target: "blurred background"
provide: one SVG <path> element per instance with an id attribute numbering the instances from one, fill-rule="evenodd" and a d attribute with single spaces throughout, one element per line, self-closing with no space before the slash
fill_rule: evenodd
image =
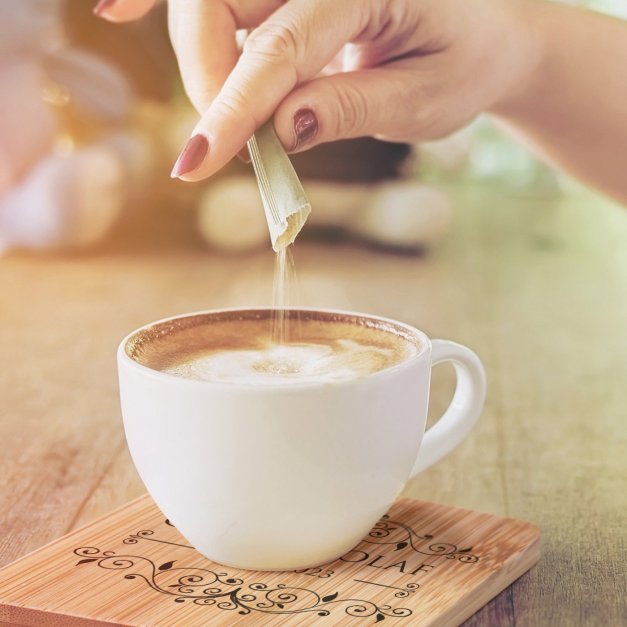
<path id="1" fill-rule="evenodd" d="M 0 9 L 0 254 L 13 250 L 83 252 L 102 249 L 184 245 L 238 254 L 266 249 L 268 242 L 261 208 L 250 167 L 234 162 L 210 182 L 193 185 L 169 180 L 168 171 L 197 118 L 182 90 L 166 28 L 166 7 L 162 4 L 140 23 L 115 26 L 92 16 L 92 3 L 81 0 L 1 0 Z M 298 172 L 307 182 L 315 210 L 304 236 L 324 241 L 345 241 L 382 249 L 421 253 L 436 245 L 448 232 L 456 209 L 455 190 L 467 184 L 488 184 L 515 196 L 555 199 L 573 184 L 538 161 L 522 147 L 507 138 L 488 119 L 482 118 L 447 140 L 415 147 L 363 139 L 323 146 L 293 158 Z M 627 4 L 618 0 L 590 0 L 582 4 L 618 15 L 627 15 Z"/>

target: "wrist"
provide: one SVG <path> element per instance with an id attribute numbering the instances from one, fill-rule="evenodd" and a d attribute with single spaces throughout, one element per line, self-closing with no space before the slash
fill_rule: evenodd
<path id="1" fill-rule="evenodd" d="M 498 96 L 488 109 L 489 113 L 501 118 L 516 117 L 516 112 L 527 107 L 529 103 L 541 95 L 542 90 L 541 85 L 543 72 L 546 61 L 546 53 L 548 41 L 548 33 L 545 16 L 546 11 L 551 11 L 550 1 L 525 0 L 515 4 L 512 9 L 513 27 L 504 75 L 503 86 Z"/>

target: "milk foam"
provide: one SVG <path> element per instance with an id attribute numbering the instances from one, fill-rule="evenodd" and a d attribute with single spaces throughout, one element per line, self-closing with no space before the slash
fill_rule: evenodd
<path id="1" fill-rule="evenodd" d="M 264 349 L 208 351 L 191 356 L 186 361 L 164 368 L 165 372 L 197 380 L 265 385 L 333 382 L 365 376 L 388 366 L 394 359 L 395 351 L 391 348 L 363 344 L 347 339 L 337 339 L 328 344 L 306 343 L 278 344 L 269 342 Z"/>

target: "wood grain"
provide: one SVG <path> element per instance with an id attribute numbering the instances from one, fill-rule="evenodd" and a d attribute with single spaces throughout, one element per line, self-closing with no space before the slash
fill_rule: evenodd
<path id="1" fill-rule="evenodd" d="M 348 244 L 297 243 L 296 252 L 301 304 L 349 308 L 389 316 L 417 325 L 434 337 L 453 338 L 474 348 L 486 364 L 490 386 L 487 407 L 474 434 L 458 450 L 407 486 L 406 495 L 536 522 L 544 534 L 541 563 L 469 620 L 466 625 L 607 626 L 627 623 L 622 532 L 627 502 L 625 382 L 627 378 L 627 218 L 625 211 L 579 189 L 558 199 L 518 198 L 490 187 L 464 187 L 453 191 L 458 207 L 454 230 L 439 248 L 421 257 L 389 255 Z M 0 563 L 5 564 L 140 495 L 143 491 L 125 448 L 119 412 L 114 357 L 117 342 L 130 330 L 148 321 L 172 314 L 215 307 L 269 303 L 274 258 L 269 251 L 233 258 L 206 251 L 198 242 L 190 214 L 171 212 L 165 203 L 137 209 L 107 245 L 83 255 L 12 255 L 0 260 L 0 443 Z M 432 417 L 439 415 L 450 395 L 451 375 L 444 367 L 435 369 L 432 391 Z"/>
<path id="2" fill-rule="evenodd" d="M 212 625 L 226 627 L 233 625 L 318 625 L 323 618 L 326 625 L 376 624 L 390 618 L 395 625 L 434 627 L 459 624 L 538 561 L 540 531 L 531 523 L 410 499 L 399 499 L 360 544 L 341 558 L 323 566 L 288 572 L 253 572 L 222 566 L 200 556 L 169 523 L 147 495 L 105 517 L 0 570 L 0 623 L 64 627 L 69 621 L 77 625 Z"/>

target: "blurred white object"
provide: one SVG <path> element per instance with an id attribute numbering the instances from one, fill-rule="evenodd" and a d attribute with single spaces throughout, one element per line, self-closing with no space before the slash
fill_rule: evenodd
<path id="1" fill-rule="evenodd" d="M 416 182 L 408 181 L 398 181 L 377 186 L 360 216 L 352 225 L 355 233 L 373 242 L 387 246 L 406 249 L 427 248 L 441 239 L 451 225 L 453 214 L 452 205 L 447 195 L 437 188 Z"/>
<path id="2" fill-rule="evenodd" d="M 110 64 L 89 53 L 76 49 L 68 48 L 54 52 L 43 59 L 43 67 L 48 78 L 64 90 L 73 107 L 84 113 L 112 121 L 125 119 L 130 113 L 133 101 L 133 94 L 129 84 L 124 75 Z"/>
<path id="3" fill-rule="evenodd" d="M 201 198 L 198 215 L 198 225 L 201 235 L 209 244 L 218 249 L 231 252 L 243 252 L 268 245 L 269 241 L 267 223 L 255 179 L 247 176 L 224 178 L 211 184 Z"/>
<path id="4" fill-rule="evenodd" d="M 130 194 L 144 189 L 155 160 L 146 136 L 126 130 L 134 105 L 132 89 L 124 75 L 112 65 L 92 54 L 69 46 L 63 35 L 62 10 L 65 0 L 0 0 L 0 251 L 18 247 L 43 249 L 86 246 L 103 237 L 114 224 Z"/>
<path id="5" fill-rule="evenodd" d="M 47 52 L 60 46 L 63 40 L 61 12 L 65 0 L 0 0 L 0 58 L 5 59 L 12 57 L 28 55 L 37 55 Z"/>
<path id="6" fill-rule="evenodd" d="M 430 247 L 442 238 L 451 224 L 453 212 L 449 198 L 439 190 L 416 181 L 403 180 L 371 185 L 305 181 L 304 186 L 312 206 L 312 211 L 308 224 L 317 226 L 341 228 L 348 233 L 383 246 L 400 249 L 417 249 Z M 267 228 L 255 179 L 247 176 L 234 176 L 212 183 L 200 200 L 198 221 L 201 234 L 207 242 L 215 248 L 235 252 L 241 252 L 268 245 Z"/>
<path id="7" fill-rule="evenodd" d="M 45 103 L 42 97 L 42 90 L 44 79 L 42 70 L 34 60 L 24 60 L 0 65 L 0 196 L 4 192 L 31 168 L 44 154 L 49 153 L 52 147 L 57 127 L 57 123 L 51 107 Z"/>
<path id="8" fill-rule="evenodd" d="M 125 186 L 128 191 L 129 198 L 136 199 L 143 195 L 154 171 L 157 166 L 158 156 L 150 137 L 145 133 L 130 130 L 128 131 L 121 131 L 103 138 L 102 145 L 114 151 L 121 161 L 124 173 Z"/>
<path id="9" fill-rule="evenodd" d="M 55 248 L 63 246 L 84 246 L 98 240 L 111 228 L 121 211 L 125 197 L 125 179 L 121 160 L 112 149 L 101 145 L 96 145 L 65 155 L 52 155 L 41 162 L 22 183 L 0 199 L 0 250 L 22 247 L 29 248 Z"/>

